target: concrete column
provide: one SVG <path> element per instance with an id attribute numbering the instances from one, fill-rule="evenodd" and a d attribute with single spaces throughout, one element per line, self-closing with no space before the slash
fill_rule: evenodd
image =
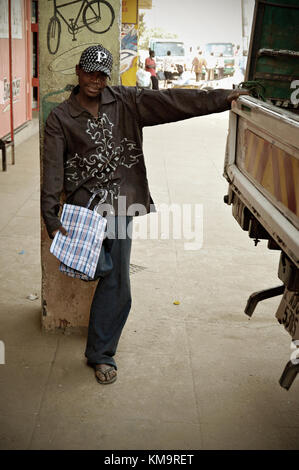
<path id="1" fill-rule="evenodd" d="M 107 0 L 101 4 L 102 19 L 97 22 L 92 22 L 91 16 L 97 7 L 97 1 L 91 0 L 65 1 L 59 0 L 39 0 L 39 33 L 40 122 L 41 164 L 43 159 L 43 130 L 46 119 L 51 109 L 69 96 L 71 86 L 77 84 L 75 72 L 75 67 L 83 50 L 90 45 L 101 43 L 112 52 L 114 59 L 112 78 L 112 84 L 119 84 L 120 29 L 121 21 L 121 0 Z M 86 283 L 80 280 L 74 280 L 58 271 L 59 262 L 49 251 L 51 243 L 42 220 L 41 227 L 42 297 L 42 325 L 44 329 L 49 330 L 60 328 L 79 329 L 88 325 L 89 310 L 96 283 Z M 54 2 L 58 9 L 54 10 Z M 60 8 L 62 4 L 66 5 Z"/>

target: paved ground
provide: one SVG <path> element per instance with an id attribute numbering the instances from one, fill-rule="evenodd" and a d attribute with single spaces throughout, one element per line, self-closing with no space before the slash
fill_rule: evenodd
<path id="1" fill-rule="evenodd" d="M 146 268 L 132 275 L 133 308 L 120 342 L 117 358 L 119 373 L 117 383 L 106 387 L 98 385 L 84 359 L 85 336 L 72 336 L 41 333 L 40 325 L 40 300 L 27 300 L 29 294 L 40 294 L 39 205 L 39 159 L 37 134 L 17 146 L 15 167 L 9 165 L 7 173 L 0 173 L 1 212 L 0 223 L 1 288 L 0 309 L 0 339 L 5 343 L 6 363 L 0 366 L 0 449 L 299 449 L 299 424 L 298 379 L 288 393 L 278 385 L 278 380 L 290 354 L 290 338 L 273 316 L 280 299 L 269 300 L 259 305 L 250 322 L 242 311 L 250 292 L 280 284 L 277 278 L 278 254 L 267 250 L 264 242 L 255 247 L 231 216 L 231 209 L 222 202 L 227 187 L 222 172 L 228 113 L 144 130 L 144 137 L 149 179 L 153 197 L 157 203 L 203 204 L 203 247 L 196 251 L 184 250 L 185 240 L 168 240 L 163 228 L 159 240 L 135 240 L 131 263 Z M 136 229 L 149 229 L 154 215 L 144 219 Z"/>

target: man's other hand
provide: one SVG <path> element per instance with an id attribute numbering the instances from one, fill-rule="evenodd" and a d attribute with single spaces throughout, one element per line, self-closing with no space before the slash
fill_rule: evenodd
<path id="1" fill-rule="evenodd" d="M 52 232 L 53 239 L 54 237 L 59 230 L 64 236 L 67 236 L 68 234 L 66 230 L 62 225 L 61 227 L 60 227 L 56 230 Z"/>
<path id="2" fill-rule="evenodd" d="M 244 95 L 249 95 L 249 91 L 245 90 L 235 89 L 237 90 L 233 90 L 228 96 L 227 99 L 229 103 L 231 103 L 239 98 L 239 96 Z"/>

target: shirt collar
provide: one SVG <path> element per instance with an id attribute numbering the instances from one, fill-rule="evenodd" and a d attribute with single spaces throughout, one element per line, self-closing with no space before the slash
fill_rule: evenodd
<path id="1" fill-rule="evenodd" d="M 75 96 L 78 93 L 79 89 L 79 85 L 77 85 L 73 90 L 70 96 L 67 101 L 69 109 L 69 111 L 72 117 L 77 117 L 81 114 L 87 111 L 86 110 L 86 109 L 81 106 L 77 100 Z M 111 103 L 116 101 L 115 95 L 111 87 L 110 86 L 106 86 L 99 97 L 101 105 L 103 105 Z"/>

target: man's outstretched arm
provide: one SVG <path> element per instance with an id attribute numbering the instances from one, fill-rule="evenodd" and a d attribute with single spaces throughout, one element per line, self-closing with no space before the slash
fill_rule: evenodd
<path id="1" fill-rule="evenodd" d="M 141 126 L 149 126 L 178 121 L 198 116 L 226 111 L 230 109 L 232 101 L 237 99 L 240 95 L 249 94 L 244 90 L 230 90 L 218 89 L 209 91 L 192 89 L 181 89 L 170 89 L 158 91 L 142 89 L 136 96 L 136 105 L 137 113 Z"/>

